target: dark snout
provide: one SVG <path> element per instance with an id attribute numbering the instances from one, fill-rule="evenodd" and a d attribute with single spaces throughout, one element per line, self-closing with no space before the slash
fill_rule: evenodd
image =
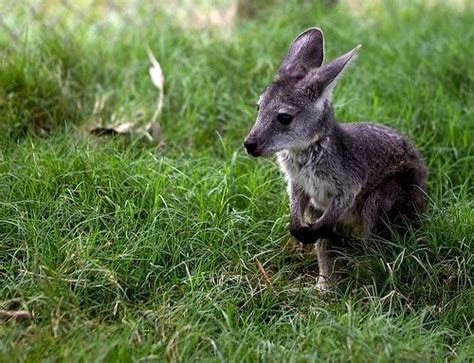
<path id="1" fill-rule="evenodd" d="M 255 157 L 259 156 L 260 154 L 258 151 L 258 142 L 255 138 L 249 137 L 245 139 L 244 144 L 245 147 L 248 153 L 249 154 Z"/>

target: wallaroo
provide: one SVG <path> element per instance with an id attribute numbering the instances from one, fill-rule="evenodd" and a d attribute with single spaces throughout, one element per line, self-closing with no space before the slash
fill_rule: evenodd
<path id="1" fill-rule="evenodd" d="M 258 157 L 277 153 L 279 164 L 286 177 L 290 202 L 290 233 L 303 244 L 315 244 L 319 268 L 318 287 L 325 288 L 338 279 L 334 266 L 335 258 L 333 249 L 341 237 L 366 238 L 370 236 L 385 236 L 392 225 L 398 225 L 402 221 L 413 220 L 419 212 L 424 210 L 427 170 L 420 154 L 404 137 L 389 127 L 372 123 L 352 123 L 340 124 L 336 122 L 331 99 L 333 89 L 339 77 L 355 57 L 360 45 L 323 66 L 324 50 L 324 39 L 322 31 L 317 28 L 309 28 L 295 39 L 279 68 L 276 77 L 263 91 L 257 105 L 257 120 L 245 140 L 244 145 L 250 155 Z"/>

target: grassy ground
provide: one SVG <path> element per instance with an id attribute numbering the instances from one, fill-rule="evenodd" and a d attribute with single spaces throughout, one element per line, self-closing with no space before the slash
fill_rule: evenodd
<path id="1" fill-rule="evenodd" d="M 259 12 L 256 18 L 241 19 L 231 34 L 219 31 L 185 31 L 158 17 L 154 27 L 128 30 L 112 41 L 80 32 L 44 35 L 32 46 L 28 44 L 4 50 L 0 62 L 0 309 L 27 309 L 33 313 L 32 321 L 0 323 L 0 361 L 170 360 L 241 361 L 468 361 L 474 359 L 473 218 L 473 60 L 474 12 L 442 5 L 433 7 L 415 2 L 403 5 L 387 2 L 350 11 L 347 4 L 316 6 L 286 2 Z M 254 120 L 257 94 L 270 79 L 290 41 L 306 27 L 316 25 L 325 29 L 328 60 L 362 42 L 360 56 L 335 91 L 336 114 L 345 121 L 375 120 L 394 127 L 410 137 L 425 156 L 431 172 L 429 183 L 430 208 L 421 228 L 387 241 L 370 241 L 349 251 L 342 258 L 346 274 L 338 296 L 321 296 L 315 289 L 314 257 L 300 255 L 286 248 L 288 209 L 283 181 L 273 160 L 247 158 L 240 144 Z M 147 75 L 146 43 L 161 61 L 166 77 L 166 97 L 162 120 L 167 146 L 161 153 L 143 141 L 116 138 L 96 139 L 84 137 L 83 126 L 98 120 L 151 118 L 157 93 Z M 268 286 L 256 263 L 261 263 L 273 282 Z M 101 111 L 94 112 L 95 102 L 108 96 Z M 37 135 L 50 129 L 48 137 Z"/>

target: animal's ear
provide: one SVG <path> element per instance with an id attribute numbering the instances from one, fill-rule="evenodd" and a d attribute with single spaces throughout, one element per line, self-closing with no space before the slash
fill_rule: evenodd
<path id="1" fill-rule="evenodd" d="M 287 74 L 304 76 L 308 71 L 314 68 L 320 67 L 322 64 L 324 56 L 324 37 L 322 31 L 318 28 L 309 28 L 296 38 L 290 47 L 288 53 L 284 59 L 280 67 L 279 72 Z"/>
<path id="2" fill-rule="evenodd" d="M 337 80 L 342 74 L 352 60 L 354 59 L 357 52 L 361 45 L 358 45 L 350 51 L 335 59 L 331 62 L 323 66 L 317 70 L 316 75 L 316 79 L 319 89 L 323 91 L 326 89 L 332 88 L 335 84 Z"/>

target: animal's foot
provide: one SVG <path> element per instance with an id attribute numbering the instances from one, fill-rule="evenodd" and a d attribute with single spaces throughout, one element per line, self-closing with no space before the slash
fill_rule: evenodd
<path id="1" fill-rule="evenodd" d="M 315 286 L 316 289 L 323 295 L 336 295 L 336 297 L 339 293 L 339 290 L 338 290 L 336 281 L 327 278 L 322 276 L 319 276 L 318 281 Z"/>
<path id="2" fill-rule="evenodd" d="M 318 290 L 322 293 L 326 294 L 333 291 L 334 290 L 334 286 L 331 282 L 331 281 L 326 278 L 322 276 L 321 275 L 318 279 L 318 281 L 315 286 L 317 290 Z"/>

